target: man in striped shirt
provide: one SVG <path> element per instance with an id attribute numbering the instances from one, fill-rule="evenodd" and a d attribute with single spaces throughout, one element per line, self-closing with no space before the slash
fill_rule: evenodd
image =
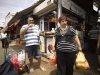
<path id="1" fill-rule="evenodd" d="M 44 69 L 43 66 L 41 64 L 41 57 L 39 47 L 39 33 L 40 31 L 39 26 L 34 24 L 34 20 L 33 17 L 28 17 L 28 21 L 27 19 L 28 24 L 22 26 L 21 31 L 20 29 L 20 34 L 24 34 L 24 37 L 26 41 L 26 49 L 25 47 L 27 54 L 28 52 L 28 56 L 30 64 L 30 72 L 34 72 L 33 65 L 33 57 L 36 58 L 37 58 L 39 65 L 39 66 L 42 71 L 46 71 L 45 67 Z"/>

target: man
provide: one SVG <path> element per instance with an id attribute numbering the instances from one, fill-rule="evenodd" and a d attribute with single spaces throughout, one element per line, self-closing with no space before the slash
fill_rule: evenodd
<path id="1" fill-rule="evenodd" d="M 89 45 L 89 48 L 92 53 L 95 53 L 97 44 L 97 41 L 99 33 L 99 29 L 95 26 L 93 26 L 93 27 L 89 32 L 88 34 L 90 38 L 89 43 L 90 47 Z"/>
<path id="2" fill-rule="evenodd" d="M 35 26 L 33 17 L 28 17 L 27 22 L 29 23 L 27 24 L 22 26 L 21 31 L 20 29 L 20 34 L 24 34 L 24 37 L 26 41 L 26 51 L 28 54 L 29 61 L 30 63 L 29 68 L 30 66 L 30 72 L 34 72 L 33 65 L 33 57 L 34 57 L 38 60 L 39 66 L 42 71 L 46 71 L 46 69 L 42 66 L 41 61 L 41 59 L 39 47 L 39 33 L 40 29 L 39 29 L 38 25 L 36 25 Z"/>

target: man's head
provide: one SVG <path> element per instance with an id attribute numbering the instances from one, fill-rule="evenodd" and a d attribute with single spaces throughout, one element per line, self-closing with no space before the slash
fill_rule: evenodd
<path id="1" fill-rule="evenodd" d="M 34 21 L 33 17 L 29 16 L 27 20 L 28 24 L 33 24 L 34 22 Z"/>

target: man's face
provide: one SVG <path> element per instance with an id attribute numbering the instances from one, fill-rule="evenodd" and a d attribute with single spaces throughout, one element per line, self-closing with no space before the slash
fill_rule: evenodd
<path id="1" fill-rule="evenodd" d="M 28 24 L 33 24 L 34 23 L 34 19 L 30 17 L 29 17 L 27 21 L 28 21 Z"/>

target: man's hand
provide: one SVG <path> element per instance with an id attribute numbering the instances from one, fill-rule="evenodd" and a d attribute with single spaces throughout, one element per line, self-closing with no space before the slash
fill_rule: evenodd
<path id="1" fill-rule="evenodd" d="M 34 24 L 29 24 L 28 28 L 29 27 L 32 27 L 33 25 Z"/>

